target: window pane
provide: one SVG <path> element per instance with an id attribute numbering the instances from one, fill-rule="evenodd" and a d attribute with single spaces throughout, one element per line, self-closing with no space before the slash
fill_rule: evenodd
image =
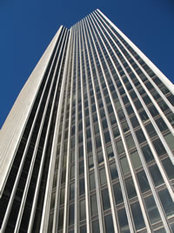
<path id="1" fill-rule="evenodd" d="M 132 116 L 134 117 L 130 118 L 133 128 L 136 128 L 139 124 L 138 120 L 137 120 L 136 116 Z"/>
<path id="2" fill-rule="evenodd" d="M 104 220 L 105 218 L 105 223 L 106 233 L 115 233 L 114 229 L 113 224 L 112 216 L 110 215 L 109 215 L 105 216 Z"/>
<path id="3" fill-rule="evenodd" d="M 109 132 L 106 132 L 104 133 L 105 143 L 107 143 L 111 141 Z"/>
<path id="4" fill-rule="evenodd" d="M 130 198 L 132 198 L 136 196 L 136 193 L 133 181 L 131 177 L 125 180 L 126 186 L 127 191 L 129 199 Z"/>
<path id="5" fill-rule="evenodd" d="M 142 167 L 141 160 L 140 159 L 137 151 L 136 151 L 132 153 L 131 154 L 131 158 L 133 166 L 135 169 Z"/>
<path id="6" fill-rule="evenodd" d="M 81 200 L 83 201 L 80 201 L 80 221 L 85 219 L 86 218 L 85 207 L 85 200 Z"/>
<path id="7" fill-rule="evenodd" d="M 115 163 L 114 163 L 110 165 L 110 169 L 111 175 L 112 180 L 118 178 L 118 175 Z"/>
<path id="8" fill-rule="evenodd" d="M 120 159 L 121 165 L 123 172 L 124 175 L 130 172 L 129 166 L 127 160 L 127 159 L 128 158 L 124 157 Z"/>
<path id="9" fill-rule="evenodd" d="M 165 136 L 164 137 L 167 143 L 171 150 L 174 150 L 174 136 L 170 133 Z"/>
<path id="10" fill-rule="evenodd" d="M 148 181 L 146 175 L 144 171 L 141 171 L 137 173 L 137 176 L 142 193 L 143 192 L 144 192 L 150 189 Z"/>
<path id="11" fill-rule="evenodd" d="M 94 221 L 92 223 L 92 232 L 95 233 L 100 233 L 99 224 L 98 220 Z"/>
<path id="12" fill-rule="evenodd" d="M 153 160 L 153 158 L 154 160 L 153 155 L 148 145 L 147 145 L 143 147 L 142 146 L 142 151 L 145 159 L 147 163 L 148 162 L 149 162 Z"/>
<path id="13" fill-rule="evenodd" d="M 79 194 L 81 195 L 85 193 L 84 179 L 83 177 L 81 180 L 80 178 L 79 185 Z"/>
<path id="14" fill-rule="evenodd" d="M 139 130 L 135 132 L 137 137 L 138 142 L 141 143 L 145 141 L 146 140 L 144 134 L 140 128 Z"/>
<path id="15" fill-rule="evenodd" d="M 74 204 L 73 204 L 69 206 L 69 225 L 72 225 L 74 222 Z"/>
<path id="16" fill-rule="evenodd" d="M 122 203 L 123 201 L 123 199 L 120 185 L 121 184 L 117 183 L 113 185 L 114 195 L 116 204 Z"/>
<path id="17" fill-rule="evenodd" d="M 153 196 L 151 196 L 146 198 L 145 197 L 145 202 L 146 206 L 149 216 L 150 221 L 152 224 L 160 220 L 161 220 L 160 217 L 159 213 L 154 200 Z"/>
<path id="18" fill-rule="evenodd" d="M 88 165 L 89 169 L 92 169 L 94 166 L 93 160 L 93 156 L 91 154 L 88 158 Z"/>
<path id="19" fill-rule="evenodd" d="M 135 146 L 134 141 L 132 137 L 132 135 L 129 135 L 125 137 L 126 142 L 128 149 L 129 149 Z"/>
<path id="20" fill-rule="evenodd" d="M 59 216 L 58 225 L 58 229 L 61 229 L 63 226 L 63 219 L 64 209 L 60 209 Z"/>
<path id="21" fill-rule="evenodd" d="M 100 181 L 101 185 L 105 184 L 106 183 L 106 179 L 105 168 L 104 167 L 100 170 L 99 171 Z"/>
<path id="22" fill-rule="evenodd" d="M 110 159 L 114 157 L 114 152 L 113 154 L 112 146 L 109 146 L 106 148 L 108 159 Z"/>
<path id="23" fill-rule="evenodd" d="M 159 156 L 160 156 L 166 153 L 165 149 L 163 145 L 160 140 L 161 139 L 156 139 L 158 140 L 153 141 L 154 146 L 156 151 L 158 155 Z"/>
<path id="24" fill-rule="evenodd" d="M 123 146 L 122 141 L 117 141 L 116 144 L 118 154 L 122 154 L 120 153 L 124 152 L 124 150 Z"/>
<path id="25" fill-rule="evenodd" d="M 99 164 L 101 164 L 104 160 L 102 151 L 99 151 L 97 154 L 98 165 Z"/>
<path id="26" fill-rule="evenodd" d="M 140 206 L 138 202 L 137 202 L 133 204 L 132 203 L 131 208 L 133 217 L 135 225 L 136 230 L 138 230 L 144 227 L 145 227 L 144 221 L 141 211 Z"/>
<path id="27" fill-rule="evenodd" d="M 70 200 L 74 199 L 74 183 L 70 185 Z"/>
<path id="28" fill-rule="evenodd" d="M 80 226 L 80 233 L 86 233 L 86 226 L 82 226 L 81 228 Z"/>
<path id="29" fill-rule="evenodd" d="M 122 209 L 118 211 L 118 217 L 120 228 L 120 232 L 123 233 L 129 233 L 130 232 L 129 229 L 127 218 L 127 216 L 125 210 L 126 209 Z"/>
<path id="30" fill-rule="evenodd" d="M 159 196 L 164 209 L 167 216 L 173 216 L 174 214 L 174 203 L 171 198 L 167 189 L 160 191 L 159 192 Z"/>
<path id="31" fill-rule="evenodd" d="M 162 160 L 162 163 L 167 174 L 169 178 L 169 179 L 173 179 L 174 177 L 174 166 L 169 158 L 165 158 L 167 159 Z"/>
<path id="32" fill-rule="evenodd" d="M 102 192 L 102 196 L 103 208 L 105 210 L 110 208 L 110 203 L 108 189 L 107 188 L 101 191 Z"/>
<path id="33" fill-rule="evenodd" d="M 147 132 L 150 138 L 151 137 L 152 137 L 156 135 L 156 132 L 152 124 L 150 123 L 145 126 Z"/>
<path id="34" fill-rule="evenodd" d="M 91 205 L 91 214 L 92 216 L 97 215 L 97 204 L 96 195 L 94 195 L 96 194 L 92 195 L 90 199 Z"/>
<path id="35" fill-rule="evenodd" d="M 95 180 L 94 173 L 90 174 L 89 176 L 90 190 L 94 189 L 95 187 Z"/>
<path id="36" fill-rule="evenodd" d="M 65 192 L 65 188 L 63 188 L 61 189 L 60 198 L 60 204 L 63 204 L 64 200 Z"/>
<path id="37" fill-rule="evenodd" d="M 153 180 L 155 185 L 157 186 L 158 185 L 162 184 L 164 182 L 160 172 L 157 166 L 158 165 L 154 165 L 149 168 L 149 169 Z"/>
<path id="38" fill-rule="evenodd" d="M 85 174 L 84 173 L 84 161 L 80 161 L 79 164 L 79 175 Z"/>

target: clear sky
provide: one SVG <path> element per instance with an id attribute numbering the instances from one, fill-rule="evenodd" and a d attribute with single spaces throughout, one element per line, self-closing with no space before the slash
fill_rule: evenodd
<path id="1" fill-rule="evenodd" d="M 1 127 L 11 108 L 21 89 L 44 51 L 61 24 L 69 28 L 69 27 L 94 10 L 98 8 L 120 28 L 150 59 L 173 83 L 174 81 L 174 0 L 80 0 L 31 0 L 27 1 L 23 0 L 0 0 L 0 127 Z"/>

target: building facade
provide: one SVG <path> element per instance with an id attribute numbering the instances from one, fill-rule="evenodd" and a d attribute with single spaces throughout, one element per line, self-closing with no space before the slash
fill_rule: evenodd
<path id="1" fill-rule="evenodd" d="M 174 232 L 174 128 L 174 86 L 152 63 L 100 10 L 96 10 L 73 26 L 69 30 L 61 26 L 19 95 L 1 131 L 0 160 L 0 226 L 1 232 L 46 232 L 69 233 L 138 233 L 152 232 L 157 233 Z"/>

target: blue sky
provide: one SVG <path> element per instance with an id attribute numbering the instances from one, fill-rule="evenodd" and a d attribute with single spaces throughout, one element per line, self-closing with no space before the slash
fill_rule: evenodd
<path id="1" fill-rule="evenodd" d="M 174 0 L 85 0 L 33 0 L 28 1 L 20 0 L 0 0 L 0 79 L 0 127 L 1 127 L 11 108 L 21 89 L 44 51 L 52 38 L 58 29 L 60 24 L 69 27 L 94 10 L 98 8 L 106 15 L 143 51 L 172 82 L 174 82 L 174 29 Z"/>

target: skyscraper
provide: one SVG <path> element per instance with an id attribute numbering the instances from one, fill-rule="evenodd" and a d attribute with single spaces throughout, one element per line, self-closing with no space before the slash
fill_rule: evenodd
<path id="1" fill-rule="evenodd" d="M 1 232 L 18 232 L 99 233 L 117 233 L 174 232 L 174 136 L 174 90 L 173 85 L 131 41 L 100 11 L 96 10 L 68 30 L 62 26 L 58 31 L 28 80 L 18 97 L 1 131 L 0 160 L 0 224 Z"/>

